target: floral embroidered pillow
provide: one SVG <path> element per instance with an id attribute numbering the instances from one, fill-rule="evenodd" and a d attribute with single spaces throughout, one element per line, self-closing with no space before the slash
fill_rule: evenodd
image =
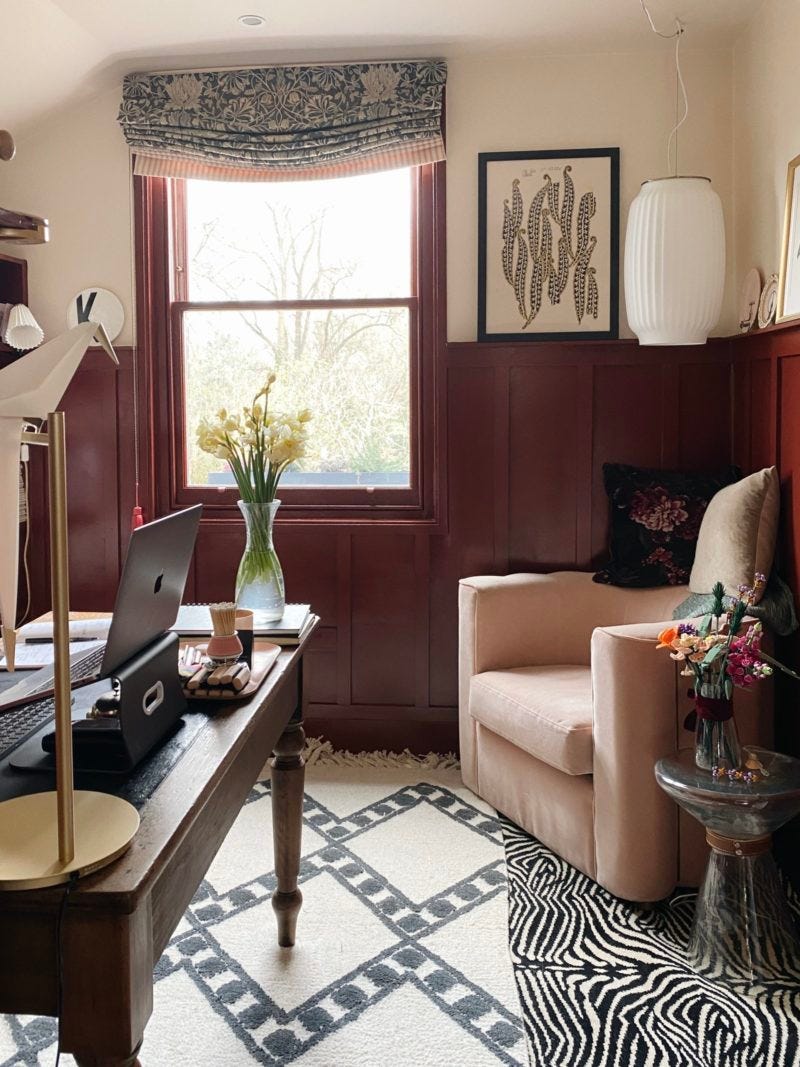
<path id="1" fill-rule="evenodd" d="M 688 584 L 702 518 L 709 503 L 716 492 L 741 478 L 741 471 L 733 466 L 714 473 L 692 473 L 646 469 L 620 464 L 607 463 L 603 465 L 604 483 L 609 497 L 611 529 L 610 563 L 593 576 L 596 582 L 628 587 L 652 587 Z"/>

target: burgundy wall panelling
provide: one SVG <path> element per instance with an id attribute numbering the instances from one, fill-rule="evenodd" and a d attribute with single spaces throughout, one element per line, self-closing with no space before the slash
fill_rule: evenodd
<path id="1" fill-rule="evenodd" d="M 291 520 L 280 525 L 275 536 L 290 599 L 310 601 L 324 621 L 308 657 L 304 698 L 309 729 L 350 747 L 453 748 L 457 737 L 457 582 L 464 575 L 522 570 L 543 571 L 558 567 L 590 569 L 604 556 L 608 518 L 601 469 L 607 459 L 649 465 L 730 462 L 734 449 L 731 432 L 732 368 L 745 352 L 726 342 L 695 349 L 641 349 L 633 341 L 586 344 L 447 345 L 436 358 L 447 435 L 437 479 L 448 487 L 445 520 L 437 524 Z M 131 353 L 127 351 L 122 375 L 95 357 L 81 368 L 66 399 L 70 452 L 71 506 L 74 510 L 73 603 L 76 608 L 106 606 L 113 601 L 122 546 L 126 543 L 132 499 Z M 240 519 L 214 516 L 202 522 L 195 556 L 191 597 L 205 601 L 230 595 L 245 535 Z M 156 433 L 145 440 L 148 486 L 164 441 Z M 759 439 L 759 421 L 752 420 L 750 451 Z M 703 404 L 707 389 L 713 389 L 719 403 Z M 71 431 L 76 411 L 83 410 L 86 418 Z M 117 411 L 117 419 L 91 415 Z M 752 382 L 763 382 L 763 373 L 754 371 Z"/>

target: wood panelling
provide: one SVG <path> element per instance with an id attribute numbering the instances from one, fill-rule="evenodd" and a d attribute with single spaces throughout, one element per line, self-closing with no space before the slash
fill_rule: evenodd
<path id="1" fill-rule="evenodd" d="M 732 462 L 731 366 L 744 352 L 718 342 L 699 349 L 642 349 L 630 341 L 592 344 L 450 345 L 440 355 L 437 371 L 443 387 L 439 477 L 446 491 L 446 509 L 435 524 L 285 520 L 277 524 L 276 545 L 284 568 L 289 599 L 311 602 L 323 621 L 306 659 L 305 697 L 309 728 L 348 746 L 453 747 L 457 741 L 457 579 L 471 574 L 592 567 L 604 560 L 609 515 L 602 483 L 602 463 L 612 460 L 659 467 L 683 460 L 690 467 Z M 133 382 L 130 350 L 122 350 L 120 372 L 95 352 L 83 363 L 64 401 L 68 424 L 72 598 L 74 608 L 111 607 L 127 538 L 133 494 Z M 201 524 L 187 598 L 206 601 L 230 596 L 245 536 L 241 520 L 209 516 Z M 759 362 L 753 365 L 751 397 L 761 396 L 772 381 Z M 794 404 L 800 380 L 800 360 L 790 371 L 786 404 Z M 760 455 L 763 434 L 759 418 L 753 418 L 749 452 Z M 36 609 L 47 605 L 45 586 L 39 582 Z M 39 522 L 37 544 L 44 551 Z"/>

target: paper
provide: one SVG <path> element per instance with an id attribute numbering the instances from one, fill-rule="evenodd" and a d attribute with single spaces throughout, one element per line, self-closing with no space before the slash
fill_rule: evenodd
<path id="1" fill-rule="evenodd" d="M 18 644 L 16 648 L 15 666 L 16 670 L 31 670 L 53 665 L 55 660 L 54 645 L 50 643 L 35 643 L 31 644 Z M 105 641 L 99 640 L 87 641 L 83 640 L 70 642 L 69 653 L 82 652 L 88 653 L 103 645 Z M 0 661 L 0 670 L 7 670 L 5 656 Z"/>
<path id="2" fill-rule="evenodd" d="M 83 638 L 106 640 L 109 632 L 111 621 L 111 617 L 105 618 L 70 620 L 69 625 L 69 633 L 71 641 L 76 641 Z M 51 620 L 41 622 L 32 622 L 23 626 L 18 630 L 17 637 L 18 643 L 29 641 L 42 640 L 52 641 L 53 633 L 53 624 Z"/>

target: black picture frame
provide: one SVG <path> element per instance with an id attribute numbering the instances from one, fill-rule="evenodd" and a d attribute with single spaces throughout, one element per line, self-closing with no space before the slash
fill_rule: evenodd
<path id="1" fill-rule="evenodd" d="M 486 342 L 561 341 L 578 340 L 613 340 L 619 337 L 619 209 L 620 205 L 619 186 L 620 151 L 618 147 L 559 149 L 479 153 L 478 161 L 478 341 Z M 488 299 L 487 294 L 487 234 L 489 223 L 488 185 L 490 164 L 514 161 L 571 160 L 581 161 L 589 158 L 607 158 L 609 163 L 608 241 L 607 329 L 543 330 L 496 331 L 487 324 Z M 574 278 L 574 261 L 568 268 L 569 277 Z M 606 206 L 598 203 L 597 212 L 606 210 Z M 503 265 L 498 263 L 498 270 L 502 277 Z"/>

